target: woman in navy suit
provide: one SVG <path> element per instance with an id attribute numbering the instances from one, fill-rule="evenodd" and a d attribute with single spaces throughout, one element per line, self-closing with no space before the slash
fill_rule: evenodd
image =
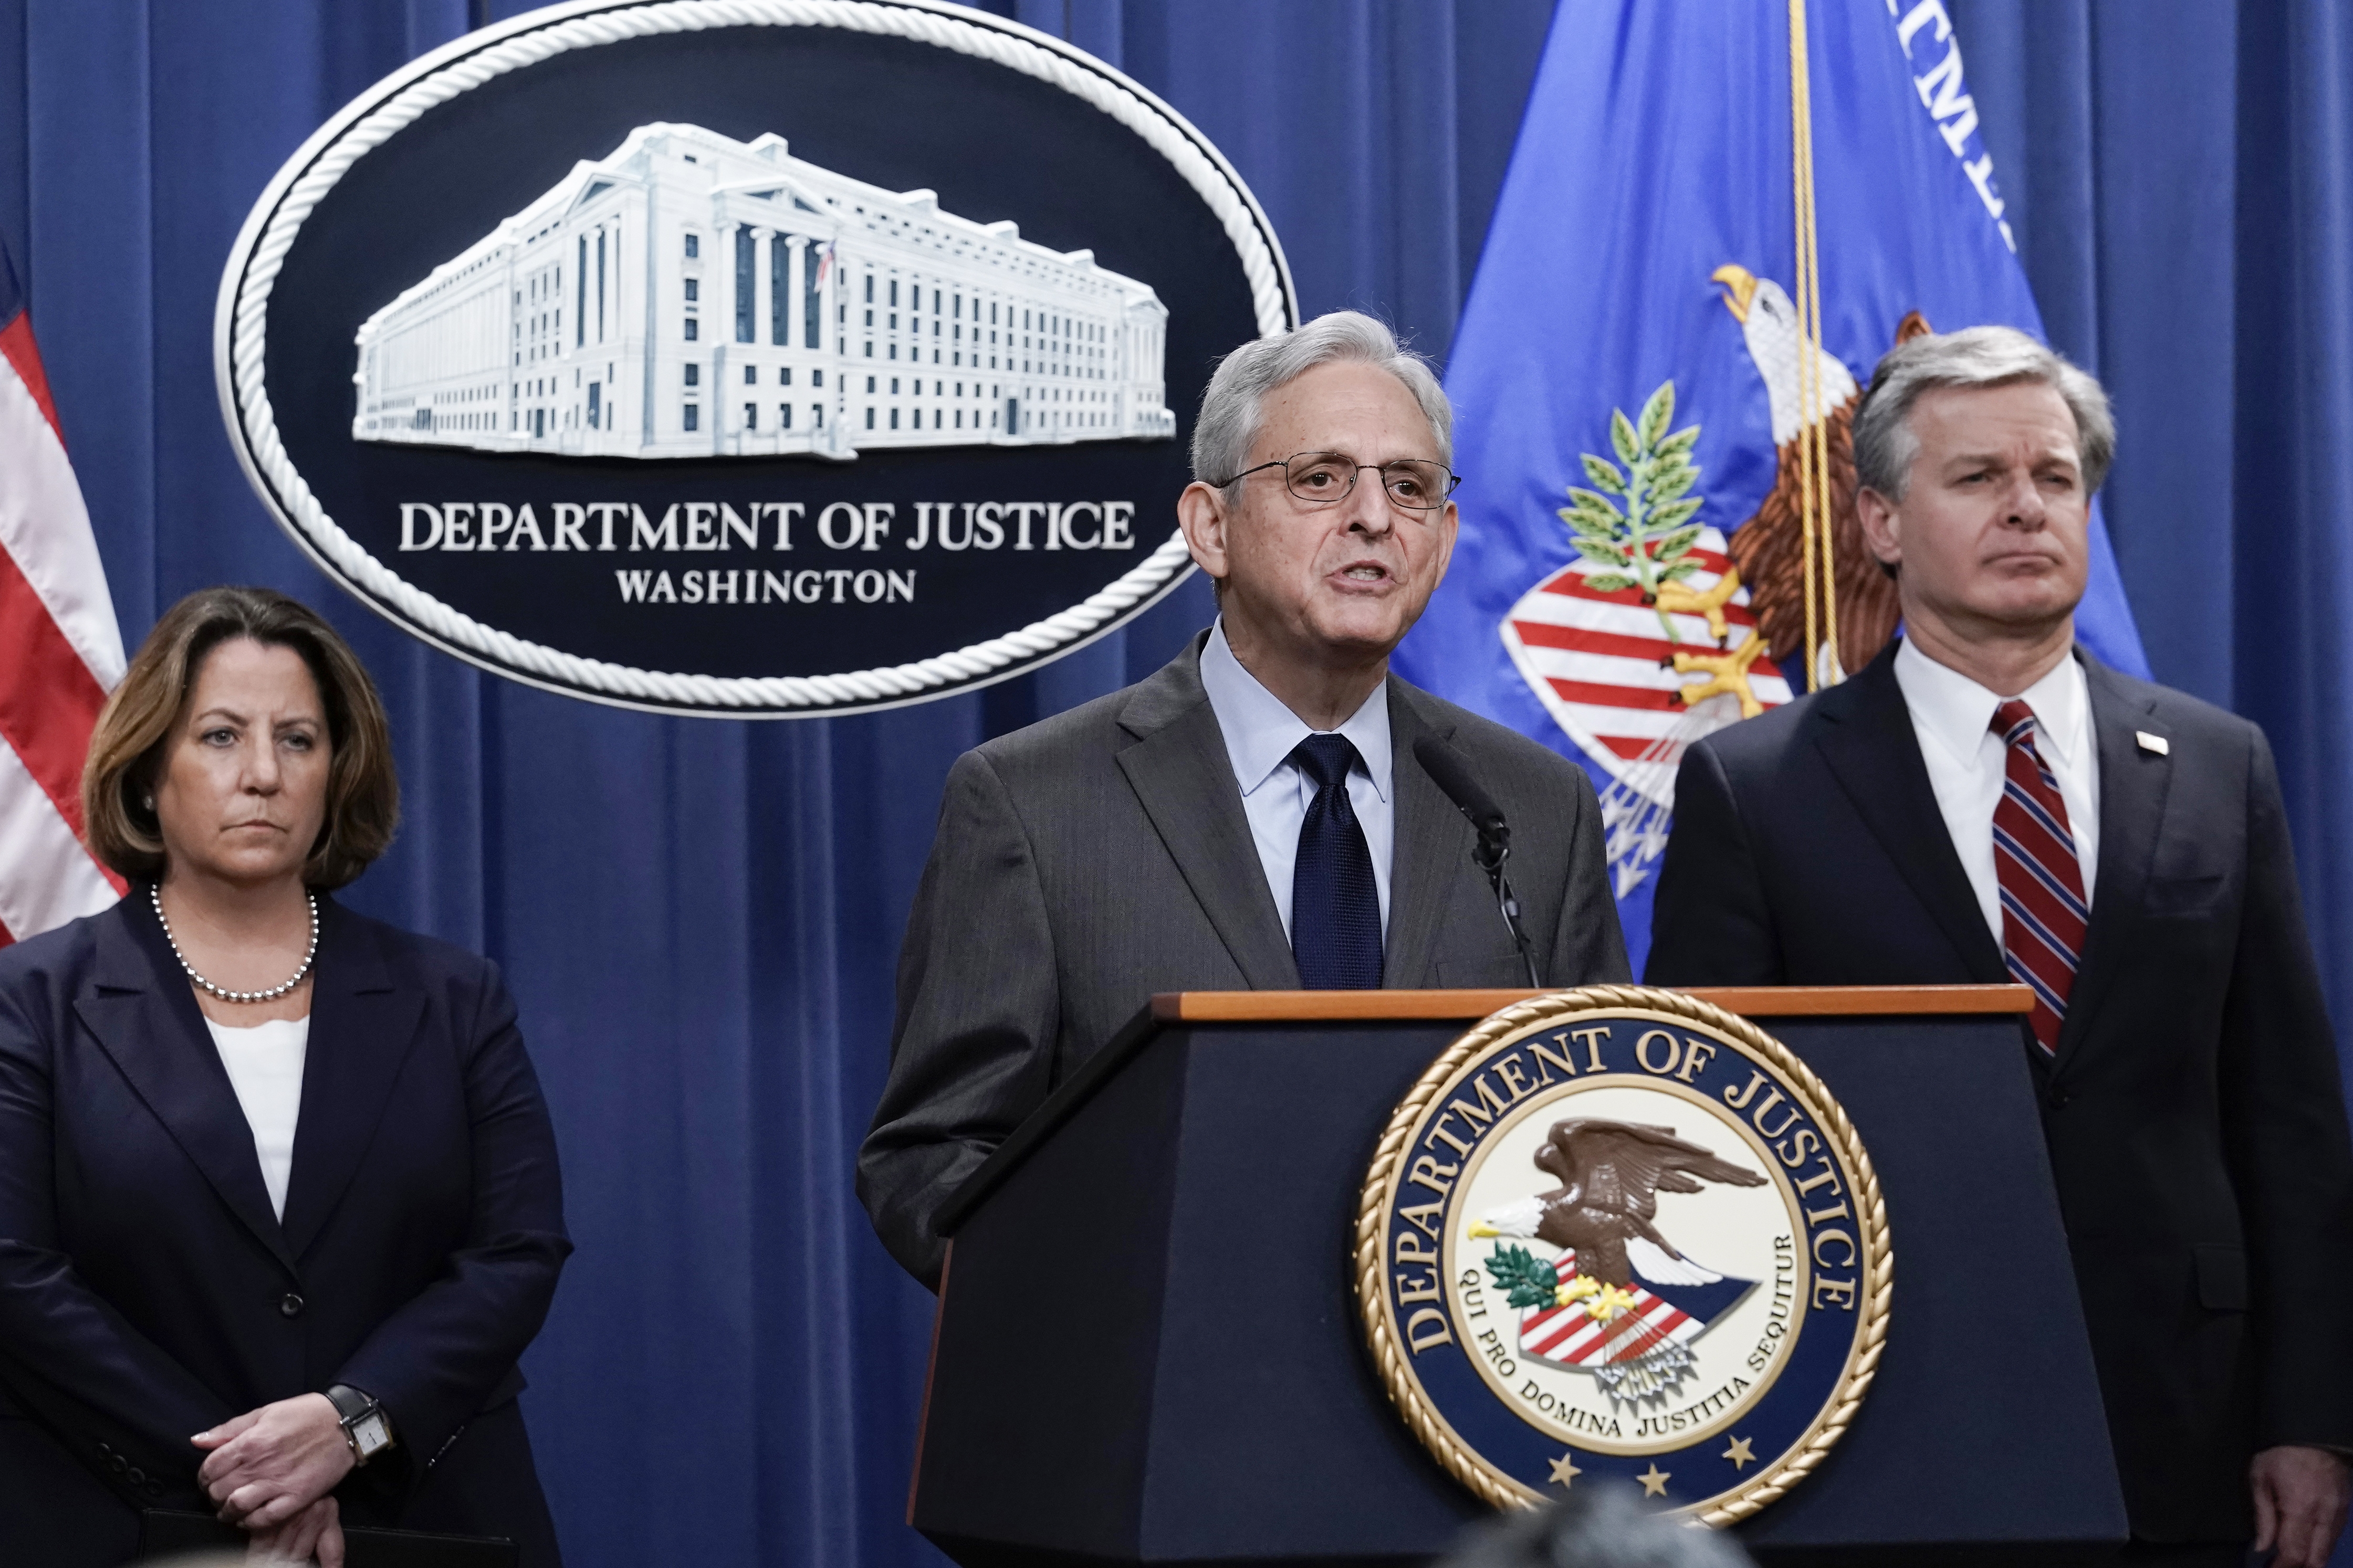
<path id="1" fill-rule="evenodd" d="M 517 1360 L 541 1327 L 567 1251 L 553 1129 L 503 984 L 486 959 L 343 910 L 330 898 L 388 846 L 398 805 L 385 721 L 372 683 L 346 645 L 309 608 L 265 589 L 215 588 L 187 597 L 160 621 L 98 721 L 82 789 L 89 847 L 131 885 L 116 907 L 0 951 L 0 1563 L 104 1568 L 135 1553 L 147 1509 L 210 1511 L 281 1559 L 340 1564 L 345 1522 L 515 1539 L 524 1564 L 555 1564 L 555 1540 L 517 1405 Z"/>

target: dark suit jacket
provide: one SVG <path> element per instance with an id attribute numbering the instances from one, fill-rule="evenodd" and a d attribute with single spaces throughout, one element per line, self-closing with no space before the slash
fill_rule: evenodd
<path id="1" fill-rule="evenodd" d="M 1301 984 L 1284 928 L 1262 872 L 1226 745 L 1198 672 L 1204 637 L 1145 681 L 966 752 L 951 770 L 931 858 L 918 890 L 902 954 L 891 1077 L 860 1156 L 859 1192 L 886 1247 L 918 1279 L 935 1280 L 944 1250 L 931 1224 L 943 1201 L 1063 1079 L 1158 992 L 1191 989 L 1294 989 Z M 1598 803 L 1584 771 L 1531 741 L 1392 678 L 1387 683 L 1394 749 L 1395 833 L 1383 979 L 1389 988 L 1525 985 L 1525 972 L 1484 876 L 1472 861 L 1475 832 L 1413 758 L 1414 742 L 1433 735 L 1458 749 L 1513 825 L 1510 874 L 1546 984 L 1624 981 L 1630 971 L 1605 868 Z"/>
<path id="2" fill-rule="evenodd" d="M 2251 1527 L 2246 1461 L 2258 1446 L 2353 1443 L 2353 1167 L 2335 1047 L 2303 919 L 2273 757 L 2257 726 L 2179 693 L 2117 674 L 2082 652 L 2099 756 L 2100 836 L 2089 929 L 2053 1063 L 2021 1047 L 2040 1089 L 2046 1137 L 2135 1534 L 2149 1540 L 2244 1540 Z M 1660 887 L 1647 979 L 1662 984 L 1999 983 L 2010 978 L 1939 815 L 1889 649 L 1852 681 L 1710 737 L 1685 753 Z M 1988 1287 L 1998 1289 L 2002 1260 L 1988 1258 Z"/>
<path id="3" fill-rule="evenodd" d="M 478 1414 L 510 1401 L 522 1385 L 515 1362 L 540 1327 L 567 1251 L 553 1131 L 503 984 L 486 959 L 358 916 L 324 898 L 295 1151 L 283 1224 L 271 1213 L 248 1123 L 144 894 L 137 888 L 115 908 L 0 952 L 0 1447 L 51 1444 L 102 1480 L 133 1530 L 137 1508 L 203 1508 L 190 1436 L 260 1405 L 348 1382 L 384 1402 L 400 1447 L 349 1477 L 341 1491 L 349 1522 L 396 1522 L 437 1454 L 444 1469 L 519 1445 L 450 1443 Z M 0 1562 L 35 1560 L 14 1549 L 57 1502 L 26 1463 L 0 1466 Z M 438 1491 L 538 1490 L 524 1448 L 520 1475 L 432 1478 Z"/>

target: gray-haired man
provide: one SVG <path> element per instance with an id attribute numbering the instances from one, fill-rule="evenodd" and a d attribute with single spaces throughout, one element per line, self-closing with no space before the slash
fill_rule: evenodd
<path id="1" fill-rule="evenodd" d="M 891 1076 L 860 1157 L 859 1192 L 886 1247 L 919 1279 L 935 1281 L 944 1251 L 932 1221 L 943 1201 L 1032 1110 L 1157 991 L 1516 985 L 1526 971 L 1473 855 L 1472 827 L 1420 766 L 1416 742 L 1445 743 L 1513 825 L 1512 878 L 1543 980 L 1551 985 L 1622 980 L 1630 973 L 1606 875 L 1598 804 L 1585 773 L 1550 751 L 1388 676 L 1387 660 L 1437 587 L 1454 541 L 1450 408 L 1430 370 L 1369 317 L 1342 311 L 1234 351 L 1215 373 L 1194 433 L 1194 481 L 1176 506 L 1194 558 L 1218 585 L 1220 616 L 1182 656 L 1141 683 L 972 751 L 955 763 L 902 950 Z"/>
<path id="2" fill-rule="evenodd" d="M 1664 984 L 2021 982 L 2037 995 L 2021 1046 L 2032 1075 L 2136 1543 L 2127 1560 L 2240 1564 L 2251 1536 L 2284 1568 L 2325 1563 L 2347 1512 L 2346 1445 L 2353 1444 L 2353 1163 L 2332 1035 L 2303 921 L 2275 769 L 2260 729 L 2192 698 L 2110 671 L 2073 642 L 2073 613 L 2087 579 L 2089 506 L 2114 450 L 2115 430 L 2098 384 L 2021 332 L 1990 327 L 1914 340 L 1882 361 L 1853 425 L 1860 517 L 1874 555 L 1897 579 L 1905 637 L 1849 682 L 1694 744 L 1682 763 L 1647 978 Z M 1988 1289 L 2000 1291 L 2000 1258 L 1986 1258 Z"/>

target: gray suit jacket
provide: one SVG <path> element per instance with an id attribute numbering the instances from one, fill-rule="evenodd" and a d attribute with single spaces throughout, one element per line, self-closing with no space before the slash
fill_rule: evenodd
<path id="1" fill-rule="evenodd" d="M 885 1246 L 918 1279 L 935 1282 L 945 1248 L 932 1228 L 937 1208 L 1030 1111 L 1158 991 L 1298 988 L 1296 965 L 1258 858 L 1228 752 L 1198 672 L 1204 638 L 1146 680 L 965 753 L 950 772 L 935 839 L 902 944 L 891 1074 L 859 1160 L 858 1191 Z M 1627 981 L 1630 974 L 1605 867 L 1598 800 L 1585 772 L 1549 750 L 1392 677 L 1388 682 L 1398 796 L 1384 983 L 1391 988 L 1524 986 L 1525 973 L 1472 853 L 1474 831 L 1413 758 L 1414 742 L 1433 735 L 1454 745 L 1507 816 L 1514 833 L 1509 871 L 1547 985 Z"/>

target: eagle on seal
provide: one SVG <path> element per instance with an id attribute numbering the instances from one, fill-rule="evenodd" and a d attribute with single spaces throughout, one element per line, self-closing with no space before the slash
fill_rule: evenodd
<path id="1" fill-rule="evenodd" d="M 1629 1248 L 1643 1255 L 1644 1274 L 1666 1283 L 1714 1281 L 1718 1276 L 1691 1265 L 1654 1226 L 1657 1192 L 1698 1193 L 1704 1181 L 1749 1187 L 1763 1185 L 1767 1179 L 1676 1136 L 1671 1127 L 1577 1118 L 1555 1123 L 1533 1163 L 1562 1184 L 1558 1188 L 1511 1205 L 1474 1228 L 1473 1234 L 1532 1237 L 1576 1255 L 1577 1272 L 1603 1284 L 1626 1288 L 1634 1281 Z"/>
<path id="2" fill-rule="evenodd" d="M 1725 289 L 1724 303 L 1742 326 L 1745 343 L 1767 390 L 1778 461 L 1775 485 L 1754 516 L 1729 535 L 1727 548 L 1775 658 L 1804 653 L 1802 486 L 1797 442 L 1801 429 L 1800 331 L 1796 306 L 1780 285 L 1728 264 L 1710 276 Z M 1813 372 L 1828 462 L 1824 485 L 1831 532 L 1840 661 L 1846 670 L 1859 669 L 1886 646 L 1900 618 L 1895 586 L 1867 549 L 1857 515 L 1851 424 L 1861 395 L 1854 375 L 1836 358 L 1815 344 Z M 1932 331 L 1917 310 L 1907 312 L 1894 332 L 1896 345 Z"/>

